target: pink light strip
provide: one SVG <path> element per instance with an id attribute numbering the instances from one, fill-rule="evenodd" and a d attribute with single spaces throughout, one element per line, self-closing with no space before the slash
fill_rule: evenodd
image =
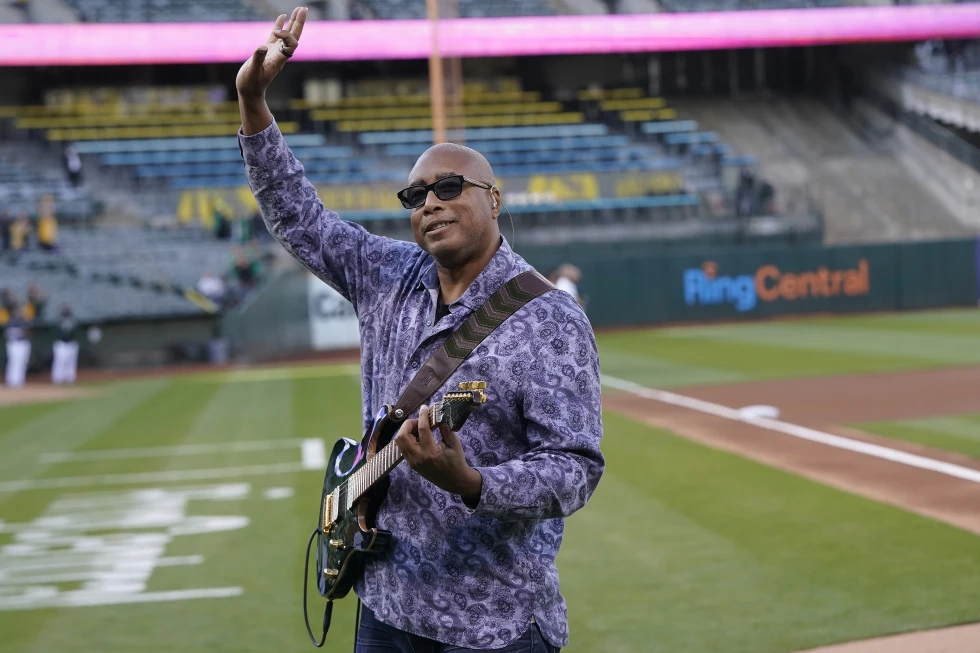
<path id="1" fill-rule="evenodd" d="M 444 56 L 488 57 L 668 51 L 815 45 L 856 42 L 911 41 L 935 38 L 974 38 L 980 36 L 980 3 L 934 5 L 639 15 L 531 17 L 445 20 L 440 29 L 440 47 Z M 168 24 L 0 25 L 0 66 L 160 64 L 243 62 L 267 35 L 272 23 L 194 23 Z M 428 58 L 431 26 L 426 20 L 390 21 L 312 22 L 306 26 L 301 46 L 293 60 L 321 61 Z"/>

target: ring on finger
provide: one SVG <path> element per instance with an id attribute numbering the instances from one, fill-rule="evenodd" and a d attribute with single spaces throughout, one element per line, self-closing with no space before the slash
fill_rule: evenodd
<path id="1" fill-rule="evenodd" d="M 292 57 L 294 52 L 290 52 L 285 49 L 285 43 L 281 43 L 280 46 L 280 51 L 287 59 Z"/>

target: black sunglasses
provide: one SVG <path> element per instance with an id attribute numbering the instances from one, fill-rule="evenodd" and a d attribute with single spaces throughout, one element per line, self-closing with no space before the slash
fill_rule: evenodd
<path id="1" fill-rule="evenodd" d="M 396 194 L 405 209 L 415 209 L 423 205 L 430 190 L 434 192 L 437 198 L 444 201 L 456 198 L 461 194 L 465 183 L 489 190 L 491 186 L 461 175 L 455 175 L 441 178 L 429 185 L 414 185 L 403 189 Z"/>

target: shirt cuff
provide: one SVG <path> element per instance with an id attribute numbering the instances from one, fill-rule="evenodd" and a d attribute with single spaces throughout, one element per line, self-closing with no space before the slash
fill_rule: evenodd
<path id="1" fill-rule="evenodd" d="M 271 124 L 261 132 L 249 136 L 245 136 L 241 127 L 238 132 L 238 138 L 241 156 L 248 166 L 260 166 L 274 156 L 284 145 L 283 136 L 275 120 Z"/>
<path id="2" fill-rule="evenodd" d="M 468 514 L 473 514 L 480 512 L 480 508 L 486 506 L 488 487 L 490 484 L 490 474 L 487 473 L 486 468 L 480 468 L 475 468 L 481 475 L 482 479 L 481 492 L 479 497 L 474 501 L 468 501 L 460 497 Z"/>

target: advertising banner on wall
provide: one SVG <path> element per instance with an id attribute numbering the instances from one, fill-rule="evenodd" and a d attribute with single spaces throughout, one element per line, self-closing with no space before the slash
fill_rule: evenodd
<path id="1" fill-rule="evenodd" d="M 357 348 L 359 344 L 359 336 L 358 321 L 352 305 L 335 290 L 310 273 L 307 280 L 311 342 L 313 349 L 319 351 Z"/>

